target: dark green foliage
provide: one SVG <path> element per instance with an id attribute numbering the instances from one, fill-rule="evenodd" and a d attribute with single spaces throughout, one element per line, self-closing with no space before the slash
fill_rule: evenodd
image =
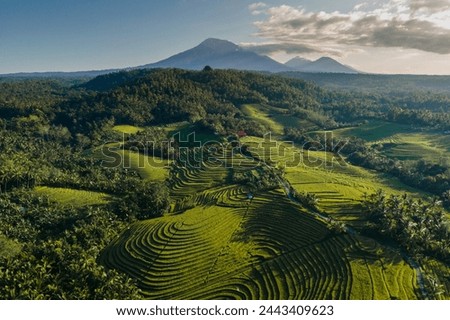
<path id="1" fill-rule="evenodd" d="M 443 196 L 446 191 L 450 188 L 450 168 L 446 165 L 442 165 L 428 162 L 423 160 L 413 161 L 403 161 L 390 158 L 382 154 L 373 148 L 362 145 L 356 140 L 351 139 L 342 150 L 342 153 L 348 155 L 348 160 L 354 164 L 379 171 L 388 173 L 399 178 L 403 182 L 409 185 L 434 194 L 437 196 Z"/>
<path id="2" fill-rule="evenodd" d="M 173 152 L 173 148 L 175 147 L 173 139 L 168 137 L 167 133 L 163 129 L 155 128 L 146 128 L 146 129 L 135 134 L 129 135 L 123 146 L 123 148 L 139 152 L 146 155 L 162 157 L 167 159 Z"/>
<path id="3" fill-rule="evenodd" d="M 71 90 L 58 81 L 54 80 L 23 80 L 25 81 L 0 82 L 0 116 L 5 119 L 10 119 L 15 117 L 26 116 L 33 114 L 51 113 L 53 105 L 63 100 L 71 95 Z"/>
<path id="4" fill-rule="evenodd" d="M 107 270 L 96 262 L 95 258 L 99 253 L 95 250 L 87 250 L 76 245 L 71 245 L 63 241 L 49 241 L 27 248 L 18 256 L 14 259 L 3 261 L 0 266 L 0 296 L 4 299 L 31 299 L 35 300 L 62 299 L 78 300 L 83 299 L 97 300 L 108 299 L 140 299 L 141 297 L 133 282 L 127 277 L 114 270 Z"/>
<path id="5" fill-rule="evenodd" d="M 131 71 L 121 71 L 99 76 L 79 86 L 82 88 L 93 91 L 108 91 L 118 87 L 129 82 L 145 76 L 152 71 L 144 70 L 135 70 Z"/>
<path id="6" fill-rule="evenodd" d="M 302 193 L 298 193 L 295 189 L 291 188 L 290 189 L 290 193 L 293 198 L 305 207 L 309 209 L 314 211 L 318 211 L 317 205 L 319 200 L 315 194 L 306 192 Z"/>
<path id="7" fill-rule="evenodd" d="M 270 131 L 267 127 L 257 121 L 223 115 L 207 115 L 205 118 L 197 122 L 200 129 L 205 130 L 216 133 L 220 135 L 225 136 L 235 134 L 240 131 L 245 131 L 249 135 L 258 136 L 262 136 L 266 133 Z"/>
<path id="8" fill-rule="evenodd" d="M 21 252 L 22 248 L 21 244 L 18 241 L 12 240 L 2 235 L 0 235 L 0 259 L 5 259 L 14 258 Z"/>
<path id="9" fill-rule="evenodd" d="M 450 190 L 448 190 L 444 192 L 441 196 L 441 197 L 443 201 L 445 206 L 450 207 Z"/>
<path id="10" fill-rule="evenodd" d="M 159 216 L 166 212 L 170 204 L 170 197 L 168 187 L 163 183 L 157 183 L 141 181 L 132 187 L 134 188 L 127 190 L 122 200 L 118 205 L 118 209 L 121 215 L 128 218 L 130 217 L 142 220 L 148 219 Z"/>
<path id="11" fill-rule="evenodd" d="M 323 135 L 315 134 L 312 135 L 305 132 L 304 130 L 292 128 L 285 128 L 285 135 L 287 139 L 301 145 L 303 149 L 310 150 L 325 151 L 332 152 L 338 154 L 344 150 L 343 154 L 348 154 L 351 149 L 353 153 L 355 151 L 352 149 L 360 150 L 359 141 L 354 142 L 353 140 L 347 139 L 345 140 L 333 137 L 332 135 L 324 134 Z M 362 144 L 361 148 L 365 148 L 365 144 Z"/>
<path id="12" fill-rule="evenodd" d="M 386 236 L 396 241 L 409 252 L 413 254 L 419 253 L 432 256 L 436 256 L 450 264 L 450 235 L 444 210 L 442 209 L 440 201 L 434 199 L 427 203 L 420 200 L 415 200 L 407 196 L 386 196 L 381 190 L 375 194 L 370 195 L 364 203 L 364 208 L 370 216 L 370 222 L 369 227 L 374 229 L 384 236 Z"/>
<path id="13" fill-rule="evenodd" d="M 124 228 L 125 224 L 106 208 L 80 208 L 62 207 L 42 197 L 38 197 L 29 192 L 17 192 L 0 195 L 0 234 L 11 243 L 22 246 L 21 250 L 13 256 L 0 256 L 0 296 L 4 299 L 131 299 L 139 297 L 139 293 L 130 279 L 112 270 L 107 270 L 96 262 L 102 248 L 114 238 Z"/>
<path id="14" fill-rule="evenodd" d="M 61 104 L 55 122 L 71 128 L 71 132 L 89 134 L 93 127 L 101 127 L 106 120 L 112 119 L 119 124 L 149 125 L 170 123 L 187 120 L 192 123 L 199 121 L 213 131 L 228 133 L 233 131 L 254 128 L 256 123 L 245 119 L 239 111 L 239 106 L 244 103 L 267 103 L 287 109 L 297 108 L 315 110 L 321 107 L 315 96 L 322 94 L 321 90 L 302 81 L 267 76 L 255 73 L 234 71 L 212 70 L 201 72 L 178 70 L 152 70 L 148 71 L 133 71 L 129 73 L 122 72 L 99 77 L 87 83 L 85 88 L 96 89 L 102 92 L 92 92 L 87 96 L 69 100 Z M 254 129 L 255 133 L 261 134 L 262 129 Z"/>

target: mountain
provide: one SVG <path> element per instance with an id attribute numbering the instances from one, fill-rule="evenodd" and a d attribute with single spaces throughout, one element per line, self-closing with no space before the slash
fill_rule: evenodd
<path id="1" fill-rule="evenodd" d="M 193 48 L 170 57 L 155 63 L 144 65 L 139 68 L 177 68 L 195 70 L 201 70 L 207 65 L 219 69 L 230 69 L 258 71 L 279 72 L 292 70 L 291 68 L 275 61 L 268 57 L 246 50 L 231 42 L 224 40 L 209 38 Z"/>
<path id="2" fill-rule="evenodd" d="M 293 69 L 297 70 L 307 65 L 313 61 L 303 58 L 297 56 L 297 57 L 294 58 L 286 62 L 285 65 Z"/>
<path id="3" fill-rule="evenodd" d="M 213 68 L 220 69 L 229 69 L 270 72 L 274 73 L 279 72 L 296 71 L 312 73 L 342 73 L 355 74 L 360 72 L 352 68 L 344 65 L 328 57 L 323 57 L 315 61 L 310 61 L 306 59 L 298 57 L 292 59 L 284 64 L 278 62 L 268 57 L 243 48 L 229 41 L 212 38 L 209 38 L 193 48 L 174 55 L 158 62 L 130 68 L 101 70 L 70 72 L 47 72 L 25 73 L 6 74 L 0 75 L 3 78 L 78 78 L 93 77 L 123 70 L 145 69 L 152 68 L 176 68 L 194 70 L 201 70 L 207 65 Z"/>
<path id="4" fill-rule="evenodd" d="M 331 58 L 327 57 L 323 57 L 315 61 L 309 61 L 302 58 L 297 57 L 288 61 L 285 65 L 292 68 L 298 71 L 310 73 L 337 73 L 356 74 L 360 72 L 348 66 L 346 66 Z"/>

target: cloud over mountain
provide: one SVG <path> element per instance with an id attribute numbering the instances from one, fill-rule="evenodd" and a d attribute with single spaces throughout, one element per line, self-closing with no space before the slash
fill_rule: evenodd
<path id="1" fill-rule="evenodd" d="M 266 41 L 262 44 L 245 44 L 257 51 L 267 53 L 280 51 L 291 53 L 319 52 L 340 55 L 350 51 L 364 50 L 369 47 L 415 49 L 440 54 L 450 54 L 450 0 L 390 0 L 374 8 L 374 3 L 363 3 L 354 7 L 350 12 L 344 13 L 338 11 L 332 12 L 311 12 L 301 7 L 294 7 L 286 5 L 271 7 L 250 6 L 250 10 L 264 10 L 264 19 L 254 22 L 257 29 L 257 35 Z"/>

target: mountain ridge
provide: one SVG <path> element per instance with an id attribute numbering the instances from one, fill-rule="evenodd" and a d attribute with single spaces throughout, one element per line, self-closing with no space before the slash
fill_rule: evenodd
<path id="1" fill-rule="evenodd" d="M 311 61 L 300 57 L 296 57 L 284 63 L 296 71 L 311 73 L 334 73 L 357 74 L 361 72 L 349 66 L 347 66 L 329 57 L 322 57 L 314 61 Z"/>
<path id="2" fill-rule="evenodd" d="M 139 69 L 171 68 L 175 68 L 191 70 L 201 70 L 207 65 L 213 68 L 222 69 L 229 69 L 253 71 L 277 73 L 282 72 L 297 71 L 315 73 L 360 73 L 356 70 L 342 64 L 337 61 L 327 57 L 323 57 L 315 61 L 311 61 L 300 57 L 295 57 L 284 64 L 274 60 L 267 56 L 259 54 L 229 41 L 215 38 L 207 38 L 195 47 L 178 53 L 162 60 L 156 62 L 134 67 L 118 68 L 114 68 L 102 70 L 97 70 L 66 72 L 53 71 L 47 72 L 27 72 L 4 74 L 0 74 L 0 77 L 7 78 L 70 78 L 93 77 L 114 72 Z"/>
<path id="3" fill-rule="evenodd" d="M 285 65 L 289 67 L 294 69 L 301 68 L 308 64 L 312 62 L 311 60 L 296 56 L 285 63 Z"/>
<path id="4" fill-rule="evenodd" d="M 279 72 L 292 70 L 289 67 L 274 60 L 266 56 L 263 56 L 251 51 L 246 50 L 230 41 L 212 38 L 208 38 L 197 46 L 179 53 L 157 62 L 140 66 L 142 68 L 178 68 L 192 70 L 200 70 L 207 65 L 213 68 L 224 69 L 230 69 L 256 71 Z"/>

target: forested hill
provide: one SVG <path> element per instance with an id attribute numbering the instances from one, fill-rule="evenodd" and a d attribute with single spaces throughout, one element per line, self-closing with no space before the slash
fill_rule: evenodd
<path id="1" fill-rule="evenodd" d="M 306 81 L 252 72 L 225 70 L 214 70 L 207 68 L 202 71 L 189 71 L 176 69 L 138 70 L 127 72 L 121 72 L 100 76 L 82 85 L 77 97 L 72 96 L 63 103 L 59 104 L 56 110 L 56 123 L 67 127 L 73 132 L 87 132 L 86 126 L 102 127 L 103 123 L 146 125 L 164 124 L 186 120 L 192 123 L 197 123 L 221 134 L 245 130 L 254 135 L 260 135 L 268 131 L 264 124 L 245 117 L 240 108 L 246 104 L 255 104 L 268 106 L 279 113 L 312 122 L 319 128 L 334 128 L 356 124 L 366 119 L 379 119 L 423 126 L 445 129 L 449 127 L 450 121 L 448 114 L 442 111 L 448 110 L 450 103 L 450 96 L 433 94 L 400 94 L 396 96 L 386 96 L 379 93 L 371 93 L 337 92 L 326 90 Z"/>
<path id="2" fill-rule="evenodd" d="M 282 109 L 286 112 L 297 112 L 301 110 L 319 111 L 326 93 L 322 89 L 304 81 L 241 71 L 220 70 L 189 71 L 174 69 L 159 70 L 139 70 L 128 72 L 120 72 L 98 77 L 86 83 L 82 88 L 86 89 L 78 98 L 70 99 L 59 105 L 56 121 L 72 129 L 83 130 L 82 126 L 94 122 L 98 123 L 113 119 L 115 124 L 153 125 L 183 121 L 209 123 L 217 123 L 215 130 L 224 134 L 231 130 L 246 130 L 259 136 L 265 129 L 259 124 L 245 119 L 239 108 L 244 104 L 267 104 Z"/>
<path id="3" fill-rule="evenodd" d="M 410 93 L 420 91 L 424 92 L 443 93 L 450 94 L 450 76 L 440 75 L 403 75 L 371 74 L 317 73 L 293 72 L 284 72 L 278 74 L 291 78 L 301 79 L 307 81 L 311 81 L 321 86 L 336 90 L 346 90 L 353 91 L 385 93 Z"/>
<path id="4" fill-rule="evenodd" d="M 56 80 L 31 80 L 0 83 L 0 112 L 5 120 L 20 116 L 35 116 L 36 121 L 43 121 L 44 125 L 52 125 L 66 127 L 74 138 L 77 133 L 87 135 L 91 138 L 106 125 L 129 124 L 140 126 L 165 124 L 181 121 L 188 121 L 211 131 L 226 135 L 244 129 L 250 134 L 259 136 L 271 129 L 264 121 L 256 121 L 255 117 L 242 111 L 245 104 L 254 104 L 270 109 L 271 116 L 291 117 L 309 122 L 319 129 L 330 129 L 358 124 L 368 119 L 377 119 L 448 130 L 450 126 L 449 108 L 450 100 L 448 95 L 427 93 L 399 94 L 394 96 L 377 92 L 338 92 L 327 90 L 303 80 L 252 72 L 225 70 L 214 70 L 206 68 L 202 71 L 190 71 L 175 69 L 164 69 L 124 71 L 97 77 L 79 86 L 69 86 Z"/>

